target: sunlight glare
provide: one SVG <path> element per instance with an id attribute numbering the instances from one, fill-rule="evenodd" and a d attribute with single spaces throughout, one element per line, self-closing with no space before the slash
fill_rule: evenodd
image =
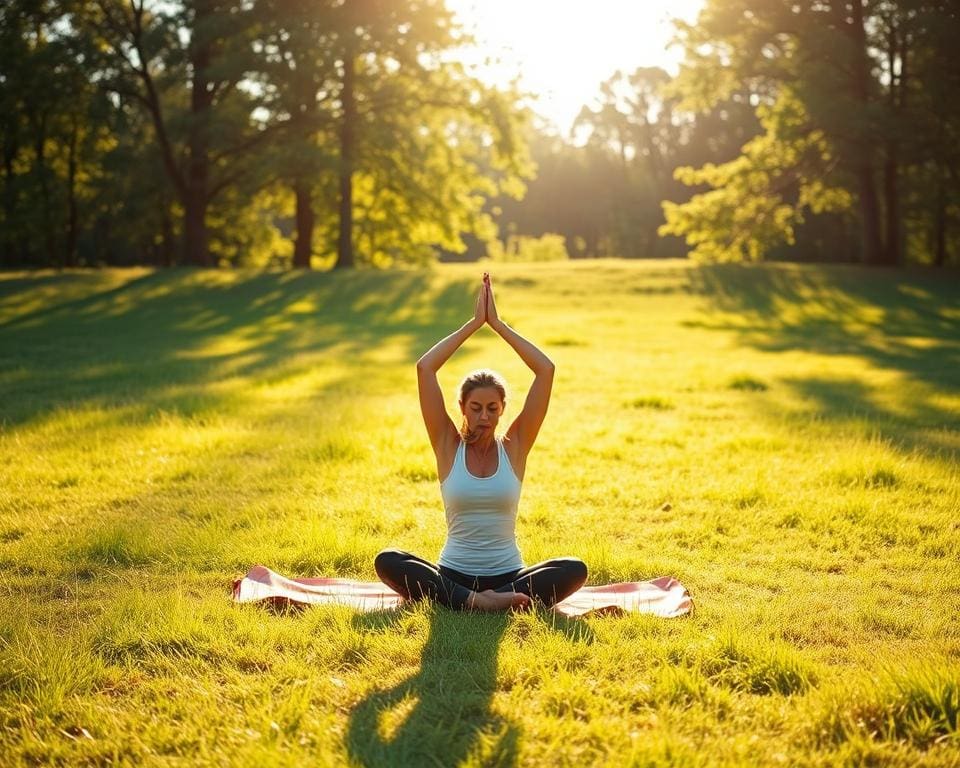
<path id="1" fill-rule="evenodd" d="M 541 0 L 447 0 L 447 4 L 467 31 L 476 38 L 476 48 L 463 52 L 463 61 L 483 79 L 495 85 L 505 85 L 518 77 L 522 89 L 536 95 L 532 108 L 554 128 L 566 135 L 582 106 L 592 103 L 599 91 L 600 83 L 609 78 L 619 69 L 630 72 L 641 66 L 658 66 L 675 73 L 681 57 L 680 49 L 668 46 L 673 35 L 672 17 L 693 21 L 703 4 L 703 0 Z"/>

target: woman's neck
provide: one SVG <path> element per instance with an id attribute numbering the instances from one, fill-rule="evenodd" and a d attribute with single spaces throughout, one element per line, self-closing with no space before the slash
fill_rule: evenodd
<path id="1" fill-rule="evenodd" d="M 470 444 L 476 454 L 480 456 L 484 456 L 490 452 L 495 443 L 495 435 L 491 433 L 483 435 L 471 443 Z"/>

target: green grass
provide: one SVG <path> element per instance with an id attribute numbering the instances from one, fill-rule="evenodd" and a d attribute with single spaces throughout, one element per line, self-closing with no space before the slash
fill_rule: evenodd
<path id="1" fill-rule="evenodd" d="M 692 617 L 670 621 L 637 616 L 567 620 L 543 613 L 507 617 L 457 614 L 428 606 L 361 616 L 339 607 L 280 612 L 229 603 L 229 581 L 259 562 L 289 574 L 373 577 L 373 556 L 389 545 L 436 557 L 445 535 L 435 469 L 418 410 L 413 362 L 429 345 L 470 317 L 479 271 L 472 266 L 356 274 L 122 271 L 0 274 L 0 764 L 381 765 L 819 765 L 960 766 L 960 284 L 956 274 L 787 265 L 698 267 L 684 262 L 599 262 L 499 266 L 494 275 L 501 312 L 522 333 L 542 344 L 559 368 L 550 412 L 528 466 L 519 522 L 520 545 L 528 562 L 570 554 L 588 562 L 591 584 L 675 575 L 691 590 L 698 608 Z M 471 339 L 440 374 L 452 406 L 458 378 L 482 364 L 500 370 L 511 384 L 508 412 L 515 413 L 532 376 L 487 329 Z"/>

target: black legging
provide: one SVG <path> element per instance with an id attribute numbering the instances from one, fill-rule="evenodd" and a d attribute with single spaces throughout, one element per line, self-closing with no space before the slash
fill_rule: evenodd
<path id="1" fill-rule="evenodd" d="M 429 599 L 456 610 L 467 609 L 470 592 L 492 589 L 498 592 L 515 592 L 522 593 L 551 607 L 579 589 L 587 579 L 587 566 L 578 558 L 557 558 L 495 576 L 471 576 L 443 566 L 437 566 L 408 552 L 392 549 L 380 551 L 375 560 L 375 569 L 380 579 L 389 587 L 408 599 Z"/>

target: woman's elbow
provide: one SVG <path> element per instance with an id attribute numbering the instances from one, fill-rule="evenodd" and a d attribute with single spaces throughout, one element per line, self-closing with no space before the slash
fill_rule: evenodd
<path id="1" fill-rule="evenodd" d="M 415 367 L 418 374 L 422 374 L 431 372 L 435 372 L 435 370 L 429 363 L 424 356 L 417 360 Z"/>

